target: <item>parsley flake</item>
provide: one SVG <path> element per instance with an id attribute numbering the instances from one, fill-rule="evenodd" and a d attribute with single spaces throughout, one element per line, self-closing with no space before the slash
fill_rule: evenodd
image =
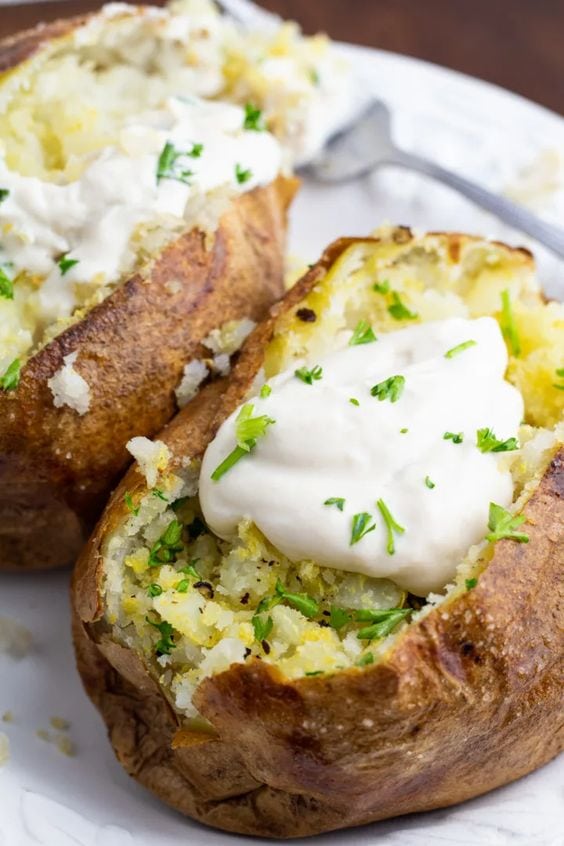
<path id="1" fill-rule="evenodd" d="M 513 356 L 519 357 L 521 353 L 521 347 L 520 340 L 513 313 L 509 290 L 505 289 L 501 294 L 502 311 L 500 325 L 503 334 L 511 349 Z"/>
<path id="2" fill-rule="evenodd" d="M 509 511 L 491 501 L 489 508 L 489 512 L 488 527 L 491 531 L 486 536 L 486 540 L 493 542 L 503 539 L 510 539 L 520 543 L 527 543 L 529 540 L 529 535 L 515 530 L 526 521 L 526 517 L 522 515 L 513 516 Z"/>
<path id="3" fill-rule="evenodd" d="M 564 379 L 564 368 L 559 368 L 555 370 L 555 371 L 557 378 L 562 379 Z M 554 383 L 552 386 L 558 390 L 563 390 L 564 392 L 564 384 L 558 384 Z"/>
<path id="4" fill-rule="evenodd" d="M 330 611 L 330 617 L 329 622 L 331 627 L 338 631 L 344 626 L 348 624 L 351 620 L 350 614 L 344 610 L 335 606 L 331 606 Z"/>
<path id="5" fill-rule="evenodd" d="M 370 324 L 365 320 L 360 320 L 357 325 L 349 342 L 349 346 L 362 345 L 374 342 L 378 339 L 377 338 Z"/>
<path id="6" fill-rule="evenodd" d="M 443 440 L 451 440 L 455 444 L 462 444 L 464 437 L 463 432 L 455 433 L 448 431 L 443 434 Z"/>
<path id="7" fill-rule="evenodd" d="M 276 594 L 282 600 L 287 602 L 306 617 L 311 618 L 315 617 L 319 612 L 319 607 L 317 602 L 311 597 L 304 593 L 296 594 L 287 592 L 279 579 L 276 585 Z"/>
<path id="8" fill-rule="evenodd" d="M 182 166 L 181 161 L 182 158 L 188 156 L 194 157 L 193 152 L 194 148 L 189 152 L 177 150 L 171 142 L 166 142 L 158 159 L 156 175 L 157 184 L 163 179 L 169 179 L 181 182 L 188 185 L 191 184 L 190 180 L 193 175 L 193 171 Z"/>
<path id="9" fill-rule="evenodd" d="M 353 397 L 352 397 L 350 398 L 349 399 L 349 403 L 357 407 L 360 406 L 359 400 Z"/>
<path id="10" fill-rule="evenodd" d="M 428 475 L 425 478 L 425 483 L 426 487 L 430 489 L 434 489 L 437 485 L 432 481 Z"/>
<path id="11" fill-rule="evenodd" d="M 79 260 L 77 259 L 68 258 L 68 254 L 64 254 L 58 259 L 57 263 L 61 273 L 61 276 L 63 276 L 73 267 L 79 263 Z"/>
<path id="12" fill-rule="evenodd" d="M 256 641 L 260 643 L 268 638 L 273 628 L 273 620 L 271 616 L 268 616 L 265 620 L 260 614 L 255 614 L 251 620 L 253 627 Z"/>
<path id="13" fill-rule="evenodd" d="M 153 545 L 150 550 L 148 566 L 153 567 L 175 562 L 178 554 L 183 551 L 184 547 L 181 539 L 183 527 L 179 520 L 174 519 L 170 523 L 159 539 Z"/>
<path id="14" fill-rule="evenodd" d="M 467 591 L 468 591 L 476 587 L 478 580 L 477 578 L 471 578 L 465 580 L 465 586 Z"/>
<path id="15" fill-rule="evenodd" d="M 151 492 L 153 496 L 165 502 L 169 502 L 167 498 L 162 491 L 158 488 L 154 488 Z"/>
<path id="16" fill-rule="evenodd" d="M 8 392 L 16 389 L 19 385 L 21 374 L 21 363 L 19 358 L 14 359 L 0 378 L 0 388 Z"/>
<path id="17" fill-rule="evenodd" d="M 139 515 L 140 505 L 135 506 L 131 495 L 129 492 L 125 492 L 124 497 L 124 501 L 126 506 L 130 513 L 135 516 Z"/>
<path id="18" fill-rule="evenodd" d="M 260 392 L 260 398 L 264 399 L 270 396 L 272 392 L 272 391 L 271 387 L 267 384 L 265 384 L 261 387 Z"/>
<path id="19" fill-rule="evenodd" d="M 265 435 L 269 426 L 276 422 L 267 415 L 253 417 L 254 405 L 246 403 L 241 409 L 236 419 L 235 430 L 237 445 L 233 450 L 214 471 L 211 475 L 212 480 L 217 481 L 241 459 L 255 448 L 257 441 Z"/>
<path id="20" fill-rule="evenodd" d="M 379 619 L 371 625 L 360 629 L 357 634 L 358 639 L 371 641 L 385 637 L 393 631 L 399 623 L 403 621 L 411 612 L 410 608 L 405 609 L 400 608 L 396 609 L 388 609 L 384 611 L 375 612 L 379 614 Z"/>
<path id="21" fill-rule="evenodd" d="M 405 384 L 405 377 L 401 375 L 395 375 L 373 386 L 370 391 L 371 396 L 376 397 L 381 401 L 388 399 L 393 403 L 399 400 L 403 392 Z"/>
<path id="22" fill-rule="evenodd" d="M 350 545 L 351 546 L 357 543 L 368 533 L 375 530 L 376 526 L 373 522 L 373 518 L 371 514 L 364 512 L 353 515 L 352 521 Z"/>
<path id="23" fill-rule="evenodd" d="M 160 632 L 161 637 L 155 645 L 155 651 L 158 656 L 170 654 L 175 645 L 172 637 L 174 629 L 172 625 L 165 621 L 158 623 L 153 622 L 149 617 L 146 617 L 146 621 Z"/>
<path id="24" fill-rule="evenodd" d="M 360 667 L 372 664 L 374 663 L 374 656 L 372 652 L 365 652 L 357 662 L 356 665 Z"/>
<path id="25" fill-rule="evenodd" d="M 384 280 L 379 283 L 374 283 L 372 287 L 374 291 L 381 294 L 385 294 L 389 293 L 390 289 L 390 284 L 388 280 Z"/>
<path id="26" fill-rule="evenodd" d="M 515 437 L 510 438 L 503 441 L 497 438 L 494 433 L 490 428 L 482 428 L 477 430 L 477 434 L 476 444 L 482 453 L 492 452 L 497 453 L 516 450 L 520 448 L 518 441 Z"/>
<path id="27" fill-rule="evenodd" d="M 444 358 L 450 359 L 454 357 L 467 349 L 477 345 L 477 342 L 474 340 L 467 340 L 448 350 L 445 354 Z"/>
<path id="28" fill-rule="evenodd" d="M 244 108 L 245 112 L 243 127 L 245 130 L 256 131 L 264 131 L 266 127 L 264 122 L 262 110 L 256 107 L 251 103 L 247 103 Z"/>
<path id="29" fill-rule="evenodd" d="M 396 292 L 392 292 L 393 303 L 388 306 L 388 313 L 396 320 L 414 320 L 418 318 L 418 314 L 410 310 L 402 301 L 400 295 Z"/>
<path id="30" fill-rule="evenodd" d="M 405 528 L 398 524 L 393 517 L 390 511 L 382 499 L 378 499 L 376 504 L 385 522 L 387 534 L 387 551 L 389 555 L 393 555 L 395 552 L 394 538 L 393 533 L 402 534 L 405 532 Z"/>
<path id="31" fill-rule="evenodd" d="M 324 505 L 328 506 L 335 505 L 338 509 L 338 510 L 342 512 L 344 508 L 345 502 L 346 501 L 344 498 L 336 497 L 331 497 L 324 501 Z"/>
<path id="32" fill-rule="evenodd" d="M 6 299 L 13 300 L 14 296 L 13 278 L 8 274 L 7 269 L 10 265 L 5 265 L 0 267 L 0 297 Z"/>
<path id="33" fill-rule="evenodd" d="M 153 583 L 148 586 L 147 592 L 148 596 L 153 598 L 159 596 L 163 593 L 163 589 L 158 583 Z"/>
<path id="34" fill-rule="evenodd" d="M 251 179 L 252 175 L 252 171 L 249 169 L 244 169 L 238 162 L 235 167 L 235 176 L 238 184 L 243 184 L 247 182 Z"/>
<path id="35" fill-rule="evenodd" d="M 317 365 L 310 369 L 309 369 L 304 366 L 294 371 L 295 376 L 304 382 L 305 384 L 312 385 L 314 381 L 321 380 L 323 371 L 321 366 Z"/>
<path id="36" fill-rule="evenodd" d="M 9 189 L 0 188 L 0 203 L 4 201 L 9 195 L 10 193 Z"/>

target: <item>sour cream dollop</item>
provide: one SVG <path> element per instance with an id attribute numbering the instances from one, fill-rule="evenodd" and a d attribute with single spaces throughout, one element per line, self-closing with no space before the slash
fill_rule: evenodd
<path id="1" fill-rule="evenodd" d="M 311 559 L 323 566 L 391 579 L 405 589 L 422 596 L 444 587 L 453 578 L 457 565 L 470 546 L 486 535 L 490 501 L 505 507 L 512 501 L 513 487 L 506 454 L 479 451 L 476 430 L 488 427 L 502 440 L 516 436 L 523 414 L 523 401 L 519 392 L 504 379 L 508 355 L 498 324 L 490 317 L 471 320 L 456 318 L 418 325 L 382 335 L 373 343 L 349 346 L 306 366 L 322 366 L 322 377 L 308 385 L 289 370 L 270 380 L 271 395 L 253 400 L 255 415 L 267 415 L 275 420 L 253 449 L 216 482 L 210 475 L 236 445 L 235 429 L 237 412 L 225 421 L 204 455 L 200 483 L 200 499 L 205 519 L 213 531 L 225 539 L 234 540 L 241 520 L 251 520 L 274 546 L 291 560 Z M 404 376 L 403 389 L 396 401 L 371 395 L 371 388 L 396 375 Z M 355 515 L 368 514 L 376 527 L 351 544 Z M 379 499 L 404 532 L 393 531 L 394 553 L 389 553 L 386 521 L 376 504 Z M 447 357 L 446 352 L 468 341 L 476 342 Z M 445 437 L 445 433 L 464 434 L 461 444 Z M 343 500 L 341 509 L 327 500 Z"/>

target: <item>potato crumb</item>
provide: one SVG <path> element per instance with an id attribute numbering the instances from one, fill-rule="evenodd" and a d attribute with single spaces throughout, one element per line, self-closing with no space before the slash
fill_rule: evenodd
<path id="1" fill-rule="evenodd" d="M 12 657 L 18 659 L 24 658 L 30 651 L 32 644 L 32 635 L 30 631 L 18 622 L 8 617 L 0 616 L 0 653 L 8 654 Z"/>
<path id="2" fill-rule="evenodd" d="M 209 374 L 207 366 L 201 360 L 194 360 L 185 365 L 182 378 L 175 391 L 177 402 L 179 408 L 184 408 L 192 398 L 196 395 L 201 384 Z"/>
<path id="3" fill-rule="evenodd" d="M 70 738 L 66 735 L 60 735 L 55 739 L 55 744 L 59 752 L 64 755 L 68 757 L 74 757 L 76 754 L 76 749 L 74 744 Z"/>
<path id="4" fill-rule="evenodd" d="M 0 731 L 0 767 L 1 767 L 7 764 L 10 758 L 10 744 L 8 736 L 4 733 Z"/>
<path id="5" fill-rule="evenodd" d="M 158 440 L 152 441 L 145 437 L 133 437 L 126 445 L 126 447 L 135 460 L 138 462 L 141 473 L 145 476 L 148 486 L 151 488 L 155 487 L 159 473 L 166 469 L 170 460 L 171 456 L 169 449 L 163 442 Z"/>
<path id="6" fill-rule="evenodd" d="M 74 368 L 78 354 L 76 351 L 63 358 L 64 363 L 48 381 L 48 386 L 53 396 L 54 405 L 58 408 L 65 405 L 76 411 L 81 416 L 87 412 L 90 406 L 90 389 L 88 383 Z"/>
<path id="7" fill-rule="evenodd" d="M 68 731 L 70 728 L 70 722 L 63 718 L 58 716 L 52 716 L 50 719 L 50 723 L 51 727 L 59 731 Z"/>
<path id="8" fill-rule="evenodd" d="M 243 318 L 245 319 L 229 321 L 223 324 L 220 328 L 212 330 L 202 343 L 215 354 L 224 354 L 231 355 L 239 349 L 245 340 L 255 327 L 257 323 L 247 318 Z"/>

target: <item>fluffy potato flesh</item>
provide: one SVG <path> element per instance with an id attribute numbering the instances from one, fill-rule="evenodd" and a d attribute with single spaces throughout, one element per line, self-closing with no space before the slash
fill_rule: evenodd
<path id="1" fill-rule="evenodd" d="M 192 695 L 205 678 L 256 657 L 289 679 L 332 674 L 348 668 L 369 666 L 383 660 L 403 631 L 437 605 L 474 587 L 493 554 L 495 545 L 479 538 L 459 567 L 456 579 L 440 596 L 409 597 L 392 582 L 320 567 L 314 561 L 291 562 L 272 547 L 251 523 L 240 524 L 238 542 L 233 545 L 214 537 L 203 525 L 197 497 L 198 455 L 184 455 L 185 467 L 173 460 L 153 490 L 132 490 L 124 494 L 131 513 L 103 541 L 104 615 L 117 641 L 133 647 L 154 671 L 178 713 L 197 718 Z M 509 360 L 507 377 L 522 391 L 527 412 L 520 433 L 521 449 L 509 456 L 514 484 L 513 514 L 517 516 L 537 486 L 560 442 L 563 401 L 558 372 L 564 358 L 564 307 L 541 299 L 529 254 L 489 242 L 454 236 L 432 235 L 416 240 L 401 229 L 382 233 L 380 240 L 360 241 L 340 250 L 336 262 L 315 268 L 279 308 L 260 351 L 253 350 L 246 394 L 256 392 L 263 381 L 302 360 L 315 361 L 332 348 L 337 333 L 367 319 L 378 334 L 399 329 L 407 322 L 434 320 L 453 316 L 494 316 L 507 337 Z M 399 611 L 377 635 L 367 636 L 368 611 L 395 609 Z M 392 306 L 400 301 L 405 309 L 400 320 Z"/>

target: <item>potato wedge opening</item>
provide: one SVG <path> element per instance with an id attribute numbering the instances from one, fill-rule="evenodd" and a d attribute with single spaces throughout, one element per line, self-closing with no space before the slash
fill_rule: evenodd
<path id="1" fill-rule="evenodd" d="M 390 581 L 319 566 L 314 560 L 289 561 L 250 522 L 241 522 L 236 544 L 216 538 L 204 524 L 198 498 L 199 455 L 169 456 L 170 462 L 150 487 L 140 484 L 125 493 L 117 526 L 105 536 L 102 549 L 105 620 L 117 640 L 141 654 L 180 713 L 195 717 L 192 695 L 203 679 L 253 657 L 276 667 L 285 678 L 294 679 L 373 665 L 387 655 L 407 627 L 438 604 L 452 602 L 463 592 L 475 588 L 496 544 L 485 539 L 487 526 L 460 562 L 455 579 L 439 593 L 422 597 L 409 594 Z M 436 234 L 415 238 L 404 229 L 384 230 L 376 240 L 357 241 L 338 250 L 338 257 L 322 260 L 283 302 L 266 330 L 260 326 L 246 344 L 239 366 L 250 386 L 238 402 L 257 395 L 265 379 L 292 368 L 297 360 L 312 363 L 332 348 L 339 332 L 354 329 L 363 318 L 380 334 L 394 332 L 406 324 L 440 320 L 452 316 L 495 317 L 505 335 L 509 359 L 507 379 L 519 388 L 524 400 L 525 418 L 519 432 L 520 448 L 504 456 L 513 479 L 513 501 L 508 514 L 517 517 L 532 494 L 562 440 L 563 391 L 559 388 L 563 357 L 564 306 L 543 301 L 529 253 L 465 236 Z"/>

